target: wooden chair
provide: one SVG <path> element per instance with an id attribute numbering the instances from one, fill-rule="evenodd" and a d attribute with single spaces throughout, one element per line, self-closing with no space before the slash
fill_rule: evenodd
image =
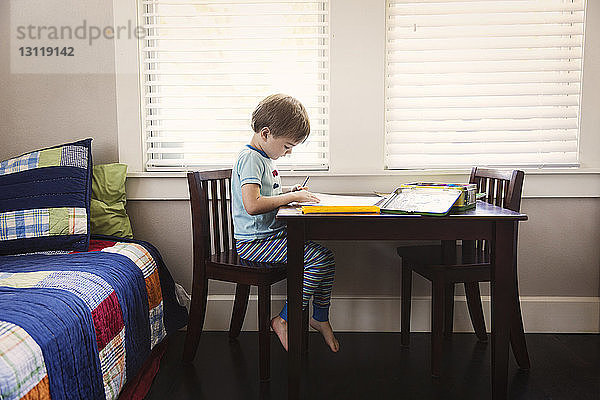
<path id="1" fill-rule="evenodd" d="M 482 240 L 463 240 L 461 245 L 457 246 L 455 241 L 443 241 L 441 245 L 427 246 L 406 246 L 397 248 L 397 252 L 402 258 L 401 329 L 401 342 L 403 346 L 409 346 L 412 272 L 415 271 L 432 282 L 432 375 L 436 377 L 440 376 L 441 369 L 443 337 L 451 334 L 453 329 L 454 290 L 456 283 L 464 283 L 467 302 L 472 324 L 479 341 L 486 341 L 487 337 L 479 287 L 479 282 L 491 281 L 491 270 L 489 244 Z M 478 191 L 487 193 L 483 201 L 515 211 L 520 210 L 522 188 L 524 175 L 523 170 L 505 171 L 473 167 L 469 181 L 478 185 Z M 514 287 L 516 294 L 513 305 L 515 311 L 510 330 L 510 339 L 514 355 L 520 368 L 529 370 L 530 364 L 524 334 L 520 305 L 518 295 L 518 287 Z M 515 230 L 515 244 L 518 238 Z"/>
<path id="2" fill-rule="evenodd" d="M 201 172 L 189 172 L 187 176 L 191 203 L 193 239 L 193 282 L 190 314 L 184 348 L 183 359 L 185 363 L 192 362 L 196 354 L 204 322 L 207 299 L 208 279 L 237 283 L 229 334 L 231 340 L 237 338 L 241 330 L 247 307 L 250 285 L 258 286 L 259 356 L 260 380 L 268 380 L 270 375 L 270 317 L 271 285 L 286 278 L 285 264 L 256 263 L 240 259 L 235 250 L 231 206 L 227 199 L 230 186 L 232 169 Z"/>

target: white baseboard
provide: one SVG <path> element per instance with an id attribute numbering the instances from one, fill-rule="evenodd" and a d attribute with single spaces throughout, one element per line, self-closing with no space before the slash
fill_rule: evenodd
<path id="1" fill-rule="evenodd" d="M 529 333 L 600 333 L 600 297 L 550 297 L 522 296 L 521 302 L 525 331 Z M 342 297 L 332 297 L 332 303 L 330 319 L 335 331 L 386 332 L 398 332 L 400 328 L 400 297 Z M 204 330 L 228 330 L 234 298 L 234 295 L 209 295 Z M 430 332 L 430 319 L 431 297 L 413 297 L 412 308 L 411 330 L 417 332 Z M 456 296 L 455 301 L 455 311 L 454 332 L 472 332 L 471 326 L 464 296 Z M 243 330 L 257 330 L 257 295 L 250 296 Z M 276 314 L 284 304 L 285 296 L 272 296 L 272 315 Z M 486 323 L 489 332 L 490 322 L 490 296 L 482 296 Z"/>

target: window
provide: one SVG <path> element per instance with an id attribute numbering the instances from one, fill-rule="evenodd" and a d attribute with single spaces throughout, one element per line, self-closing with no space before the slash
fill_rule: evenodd
<path id="1" fill-rule="evenodd" d="M 147 0 L 141 2 L 141 18 L 147 35 L 141 40 L 141 73 L 146 170 L 183 170 L 198 167 L 205 168 L 231 166 L 237 153 L 249 139 L 251 113 L 262 98 L 273 93 L 287 93 L 297 98 L 306 106 L 311 122 L 311 134 L 308 141 L 296 147 L 292 156 L 278 160 L 278 168 L 286 170 L 328 169 L 328 139 L 329 81 L 329 1 L 298 0 L 294 1 L 240 0 L 235 1 Z"/>
<path id="2" fill-rule="evenodd" d="M 503 1 L 388 1 L 386 7 L 386 146 L 386 167 L 390 169 L 416 168 L 463 167 L 474 165 L 505 166 L 572 166 L 578 164 L 578 148 L 585 0 Z"/>

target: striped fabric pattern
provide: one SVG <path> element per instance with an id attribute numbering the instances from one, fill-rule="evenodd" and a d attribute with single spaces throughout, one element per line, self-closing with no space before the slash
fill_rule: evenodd
<path id="1" fill-rule="evenodd" d="M 160 342 L 166 335 L 166 331 L 163 318 L 162 305 L 162 294 L 156 261 L 154 259 L 145 247 L 135 243 L 116 243 L 115 245 L 102 249 L 101 251 L 119 254 L 125 256 L 135 263 L 142 272 L 145 280 L 146 288 L 148 295 L 150 326 L 151 324 L 151 347 Z"/>
<path id="2" fill-rule="evenodd" d="M 49 225 L 49 214 L 47 210 L 39 209 L 31 209 L 29 210 L 20 210 L 2 213 L 0 215 L 0 240 L 9 240 L 25 238 L 32 238 L 42 236 L 48 236 L 50 232 Z"/>
<path id="3" fill-rule="evenodd" d="M 313 241 L 306 241 L 304 247 L 303 304 L 303 308 L 307 309 L 310 298 L 313 297 L 313 306 L 324 309 L 330 306 L 331 293 L 334 280 L 335 264 L 333 253 L 325 247 Z M 236 248 L 239 256 L 244 259 L 257 262 L 282 263 L 287 263 L 287 232 L 281 232 L 267 238 L 254 240 L 242 240 L 236 239 Z"/>
<path id="4" fill-rule="evenodd" d="M 83 300 L 91 311 L 95 310 L 105 299 L 115 292 L 108 283 L 98 276 L 90 273 L 78 271 L 53 271 L 34 285 L 35 287 L 59 289 L 71 292 Z"/>
<path id="5" fill-rule="evenodd" d="M 85 208 L 70 208 L 64 207 L 62 208 L 32 209 L 11 211 L 0 213 L 0 241 L 5 240 L 9 240 L 44 237 L 71 234 L 87 234 L 87 212 Z"/>
<path id="6" fill-rule="evenodd" d="M 88 226 L 87 225 L 88 218 L 86 209 L 82 208 L 69 208 L 68 211 L 69 212 L 68 219 L 68 234 L 83 234 L 87 233 Z"/>
<path id="7" fill-rule="evenodd" d="M 0 175 L 4 175 L 9 174 L 16 173 L 39 167 L 38 166 L 39 157 L 40 151 L 36 151 L 18 157 L 0 162 Z"/>
<path id="8" fill-rule="evenodd" d="M 112 399 L 116 399 L 121 389 L 125 385 L 126 378 L 125 326 L 120 331 L 104 348 L 99 351 L 99 355 L 101 362 L 101 368 L 103 377 L 103 381 L 107 400 Z"/>
<path id="9" fill-rule="evenodd" d="M 163 302 L 161 301 L 156 307 L 150 309 L 149 313 L 151 336 L 151 348 L 153 348 L 165 338 L 167 333 L 165 327 L 163 319 L 164 312 L 163 311 Z"/>
<path id="10" fill-rule="evenodd" d="M 29 334 L 25 330 L 18 326 L 8 322 L 0 321 L 0 399 L 7 400 L 20 399 L 24 397 L 46 378 L 47 380 L 47 373 L 41 349 Z M 49 392 L 45 390 L 39 398 L 50 398 Z"/>
<path id="11" fill-rule="evenodd" d="M 139 267 L 143 274 L 144 278 L 148 277 L 157 269 L 156 263 L 148 251 L 143 246 L 133 243 L 118 243 L 113 246 L 102 249 L 102 251 L 115 253 L 123 255 L 130 259 Z"/>
<path id="12" fill-rule="evenodd" d="M 84 147 L 80 146 L 67 145 L 62 147 L 61 150 L 60 166 L 68 166 L 80 168 L 87 168 L 88 153 L 88 149 Z"/>
<path id="13" fill-rule="evenodd" d="M 53 273 L 52 271 L 34 271 L 30 272 L 22 272 L 18 273 L 10 272 L 6 272 L 0 273 L 0 286 L 4 287 L 23 288 L 27 288 L 36 287 L 40 282 Z"/>

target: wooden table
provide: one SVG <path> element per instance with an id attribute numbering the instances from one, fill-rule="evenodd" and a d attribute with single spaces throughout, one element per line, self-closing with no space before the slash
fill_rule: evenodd
<path id="1" fill-rule="evenodd" d="M 301 399 L 302 364 L 304 355 L 302 350 L 303 322 L 302 308 L 303 262 L 303 245 L 306 240 L 466 240 L 485 239 L 491 242 L 492 277 L 491 282 L 491 352 L 491 377 L 492 399 L 507 399 L 510 318 L 513 314 L 516 285 L 516 257 L 517 245 L 514 239 L 518 221 L 527 221 L 527 215 L 479 201 L 475 209 L 443 217 L 431 217 L 416 215 L 372 214 L 302 214 L 299 209 L 290 207 L 280 208 L 276 216 L 287 223 L 288 241 L 287 267 L 288 271 L 287 285 L 288 303 L 288 400 Z"/>

